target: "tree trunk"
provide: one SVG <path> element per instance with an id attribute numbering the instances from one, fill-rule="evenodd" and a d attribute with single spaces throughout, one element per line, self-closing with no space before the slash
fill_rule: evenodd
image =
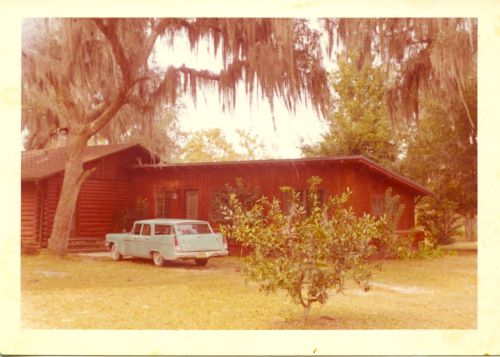
<path id="1" fill-rule="evenodd" d="M 71 225 L 80 188 L 82 183 L 86 176 L 83 167 L 83 155 L 87 140 L 84 137 L 76 135 L 72 137 L 70 133 L 68 145 L 68 156 L 65 165 L 64 177 L 55 215 L 51 235 L 48 244 L 48 249 L 62 256 L 66 254 L 68 240 L 70 233 Z"/>
<path id="2" fill-rule="evenodd" d="M 303 322 L 306 322 L 308 319 L 311 307 L 311 306 L 310 302 L 308 305 L 304 306 L 303 317 Z"/>
<path id="3" fill-rule="evenodd" d="M 466 241 L 476 241 L 477 239 L 477 215 L 472 213 L 467 213 L 466 212 L 464 221 L 465 231 L 465 237 Z"/>

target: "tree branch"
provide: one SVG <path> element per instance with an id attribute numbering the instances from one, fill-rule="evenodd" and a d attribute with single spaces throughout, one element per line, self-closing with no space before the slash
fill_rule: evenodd
<path id="1" fill-rule="evenodd" d="M 183 63 L 183 65 L 174 69 L 185 74 L 196 75 L 194 76 L 210 80 L 219 81 L 221 78 L 221 74 L 216 74 L 211 72 L 207 70 L 197 70 L 190 68 L 186 67 Z"/>
<path id="2" fill-rule="evenodd" d="M 115 97 L 109 106 L 90 124 L 89 131 L 89 137 L 94 135 L 108 123 L 111 119 L 126 102 L 126 97 L 128 91 L 122 88 Z"/>
<path id="3" fill-rule="evenodd" d="M 130 86 L 131 81 L 131 77 L 129 69 L 129 62 L 125 55 L 123 48 L 114 29 L 114 26 L 110 25 L 105 25 L 103 19 L 95 19 L 93 20 L 96 25 L 107 38 L 111 46 L 113 54 L 120 68 L 122 75 L 125 87 Z M 109 21 L 115 21 L 114 19 Z"/>
<path id="4" fill-rule="evenodd" d="M 85 171 L 81 174 L 77 180 L 77 187 L 80 187 L 83 182 L 96 171 L 96 169 L 98 168 L 94 167 L 90 169 Z"/>
<path id="5" fill-rule="evenodd" d="M 144 48 L 141 55 L 137 57 L 137 58 L 134 62 L 133 68 L 136 70 L 140 68 L 144 64 L 145 64 L 149 56 L 152 51 L 157 38 L 165 29 L 171 19 L 162 19 L 153 29 L 151 34 L 146 41 Z"/>

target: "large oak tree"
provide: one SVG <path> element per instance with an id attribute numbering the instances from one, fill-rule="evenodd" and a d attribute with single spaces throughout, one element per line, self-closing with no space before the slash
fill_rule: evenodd
<path id="1" fill-rule="evenodd" d="M 223 111 L 236 105 L 236 89 L 241 82 L 249 96 L 260 95 L 273 106 L 275 98 L 281 99 L 290 110 L 298 100 L 309 102 L 318 113 L 326 114 L 328 100 L 327 76 L 323 66 L 318 32 L 307 27 L 307 19 L 192 19 L 174 18 L 108 19 L 104 18 L 92 19 L 51 18 L 47 19 L 26 19 L 23 23 L 22 56 L 22 123 L 28 134 L 26 144 L 27 148 L 43 148 L 60 127 L 69 129 L 64 177 L 48 249 L 65 255 L 71 219 L 81 184 L 92 172 L 83 170 L 83 154 L 89 140 L 106 126 L 137 109 L 137 125 L 146 125 L 148 114 L 166 105 L 175 105 L 180 94 L 186 94 L 196 99 L 198 91 L 208 87 L 217 87 Z M 162 70 L 151 65 L 156 46 L 160 41 L 171 48 L 179 37 L 190 43 L 191 50 L 195 53 L 200 42 L 208 41 L 212 44 L 214 56 L 220 52 L 223 69 L 219 72 L 182 66 L 170 66 Z"/>

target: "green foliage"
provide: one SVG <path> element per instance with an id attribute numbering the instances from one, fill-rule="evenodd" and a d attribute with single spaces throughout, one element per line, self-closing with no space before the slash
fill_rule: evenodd
<path id="1" fill-rule="evenodd" d="M 264 159 L 269 158 L 269 150 L 264 142 L 261 140 L 254 134 L 247 130 L 241 129 L 236 129 L 236 132 L 239 137 L 238 143 L 243 152 L 241 154 L 242 158 L 246 160 L 251 160 Z"/>
<path id="2" fill-rule="evenodd" d="M 228 161 L 241 160 L 242 158 L 235 150 L 233 146 L 229 143 L 221 129 L 218 128 L 196 131 L 188 135 L 187 141 L 181 150 L 181 162 L 201 162 Z"/>
<path id="3" fill-rule="evenodd" d="M 332 197 L 323 204 L 319 203 L 317 188 L 320 182 L 320 178 L 314 177 L 309 180 L 308 200 L 308 211 L 296 192 L 287 186 L 281 189 L 290 195 L 291 203 L 288 213 L 283 212 L 279 201 L 275 198 L 271 200 L 265 197 L 260 198 L 252 207 L 247 208 L 240 202 L 235 194 L 231 194 L 229 204 L 225 209 L 225 214 L 232 222 L 222 227 L 224 234 L 235 238 L 250 248 L 251 252 L 246 259 L 245 275 L 251 280 L 257 281 L 263 291 L 271 293 L 279 289 L 286 290 L 295 303 L 301 304 L 304 308 L 304 320 L 307 317 L 313 302 L 326 303 L 331 289 L 338 293 L 342 292 L 347 276 L 351 277 L 362 287 L 367 290 L 371 273 L 367 264 L 367 258 L 375 251 L 369 240 L 379 235 L 377 220 L 367 215 L 358 218 L 354 211 L 347 205 L 350 193 Z"/>
<path id="4" fill-rule="evenodd" d="M 466 82 L 466 89 L 464 93 L 464 100 L 467 104 L 468 114 L 464 106 L 460 103 L 449 103 L 432 100 L 427 100 L 424 104 L 419 126 L 409 144 L 407 158 L 404 163 L 403 168 L 405 174 L 423 184 L 435 193 L 435 199 L 425 200 L 419 209 L 419 216 L 423 217 L 423 221 L 429 232 L 440 235 L 435 237 L 440 243 L 449 242 L 455 229 L 456 214 L 472 218 L 477 215 L 477 139 L 475 135 L 475 129 L 471 127 L 466 117 L 470 115 L 475 125 L 477 125 L 477 82 L 473 78 Z M 472 232 L 466 231 L 467 240 L 473 240 Z M 453 118 L 463 118 L 457 121 Z"/>
<path id="5" fill-rule="evenodd" d="M 258 139 L 256 135 L 247 130 L 237 129 L 238 143 L 237 148 L 227 139 L 223 131 L 218 128 L 210 128 L 212 129 L 201 130 L 186 134 L 180 133 L 186 136 L 186 140 L 180 151 L 180 156 L 179 160 L 182 162 L 203 162 L 224 161 L 253 160 L 267 158 L 267 154 L 268 150 L 263 141 Z"/>
<path id="6" fill-rule="evenodd" d="M 226 183 L 223 190 L 219 191 L 217 195 L 212 198 L 210 220 L 216 224 L 231 223 L 231 217 L 226 216 L 224 209 L 230 204 L 231 196 L 235 196 L 235 197 L 241 205 L 243 209 L 248 210 L 256 203 L 261 196 L 260 188 L 248 185 L 244 179 L 238 177 L 234 179 L 234 184 Z M 226 237 L 229 239 L 232 237 Z"/>
<path id="7" fill-rule="evenodd" d="M 345 60 L 338 59 L 339 70 L 329 78 L 334 91 L 332 99 L 333 109 L 328 118 L 329 130 L 323 137 L 323 141 L 316 145 L 302 147 L 303 153 L 307 156 L 332 155 L 363 155 L 387 166 L 391 167 L 397 158 L 398 150 L 397 140 L 392 132 L 385 96 L 386 90 L 383 72 L 380 68 L 374 68 L 367 64 L 361 70 L 357 70 L 354 55 Z"/>
<path id="8" fill-rule="evenodd" d="M 119 209 L 116 213 L 114 217 L 114 231 L 117 232 L 127 231 L 131 229 L 134 222 L 137 220 L 148 218 L 147 217 L 149 210 L 149 201 L 145 198 L 137 197 L 134 202 L 132 206 L 125 208 Z"/>
<path id="9" fill-rule="evenodd" d="M 424 259 L 438 258 L 444 256 L 444 251 L 437 246 L 437 242 L 430 235 L 426 234 L 424 239 L 418 245 L 417 250 L 413 252 L 413 258 Z"/>
<path id="10" fill-rule="evenodd" d="M 407 259 L 411 257 L 412 240 L 397 233 L 397 229 L 401 216 L 404 211 L 405 207 L 400 201 L 400 196 L 392 194 L 392 188 L 388 188 L 384 195 L 384 213 L 379 219 L 380 236 L 374 239 L 374 243 L 377 247 L 380 254 L 385 258 L 392 258 Z"/>
<path id="11" fill-rule="evenodd" d="M 456 203 L 445 198 L 427 198 L 418 206 L 417 215 L 417 224 L 423 227 L 425 232 L 426 232 L 440 244 L 449 244 L 454 242 L 454 237 L 458 235 L 461 226 L 459 222 L 459 217 L 456 213 Z"/>

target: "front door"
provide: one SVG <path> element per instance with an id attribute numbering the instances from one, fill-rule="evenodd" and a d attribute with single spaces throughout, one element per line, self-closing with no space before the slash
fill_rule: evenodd
<path id="1" fill-rule="evenodd" d="M 194 190 L 190 190 L 185 192 L 185 196 L 186 208 L 185 215 L 187 219 L 198 219 L 198 191 Z"/>

